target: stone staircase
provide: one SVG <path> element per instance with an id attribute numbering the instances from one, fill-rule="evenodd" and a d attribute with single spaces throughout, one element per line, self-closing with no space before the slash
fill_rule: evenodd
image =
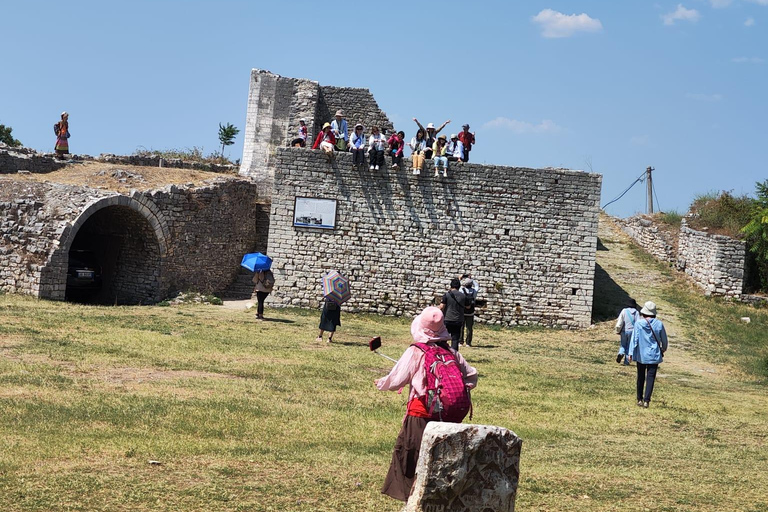
<path id="1" fill-rule="evenodd" d="M 253 276 L 253 272 L 241 267 L 238 276 L 222 294 L 222 299 L 229 300 L 243 300 L 250 299 L 253 293 L 254 287 L 252 280 Z"/>

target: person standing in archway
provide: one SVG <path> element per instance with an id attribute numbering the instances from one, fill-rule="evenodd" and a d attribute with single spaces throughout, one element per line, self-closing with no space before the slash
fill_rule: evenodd
<path id="1" fill-rule="evenodd" d="M 55 147 L 56 157 L 63 157 L 69 153 L 69 148 L 68 139 L 70 138 L 70 134 L 68 124 L 68 119 L 69 115 L 65 110 L 61 115 L 61 120 L 54 125 L 54 131 L 57 137 Z"/>

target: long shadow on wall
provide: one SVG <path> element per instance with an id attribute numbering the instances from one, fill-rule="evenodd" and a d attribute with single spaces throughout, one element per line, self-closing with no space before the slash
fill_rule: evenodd
<path id="1" fill-rule="evenodd" d="M 594 323 L 615 319 L 623 308 L 627 306 L 630 295 L 614 281 L 608 273 L 599 265 L 599 264 L 595 265 L 594 289 L 591 321 Z"/>

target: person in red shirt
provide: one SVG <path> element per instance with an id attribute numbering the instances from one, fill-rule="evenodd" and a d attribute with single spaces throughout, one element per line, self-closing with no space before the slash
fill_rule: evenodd
<path id="1" fill-rule="evenodd" d="M 335 158 L 334 150 L 336 139 L 332 132 L 330 123 L 325 122 L 322 131 L 318 135 L 311 149 L 317 149 L 318 147 L 324 151 L 327 157 L 329 162 Z"/>
<path id="2" fill-rule="evenodd" d="M 462 132 L 457 136 L 463 145 L 463 149 L 464 153 L 463 162 L 469 162 L 469 154 L 471 150 L 472 146 L 475 142 L 475 132 L 469 132 L 469 125 L 464 123 Z"/>

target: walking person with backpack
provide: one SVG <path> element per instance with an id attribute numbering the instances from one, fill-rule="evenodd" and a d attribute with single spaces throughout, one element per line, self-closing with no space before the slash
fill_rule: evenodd
<path id="1" fill-rule="evenodd" d="M 640 317 L 638 311 L 639 307 L 635 299 L 630 298 L 627 303 L 627 307 L 622 310 L 618 317 L 615 327 L 615 332 L 620 335 L 620 345 L 618 353 L 616 357 L 616 362 L 620 363 L 624 360 L 623 365 L 629 365 L 629 354 L 628 349 L 630 340 L 633 332 L 634 326 Z"/>
<path id="2" fill-rule="evenodd" d="M 424 309 L 411 323 L 411 333 L 414 343 L 406 350 L 387 376 L 374 381 L 378 390 L 399 390 L 406 385 L 410 386 L 406 414 L 395 444 L 390 466 L 381 493 L 402 501 L 407 501 L 413 485 L 423 432 L 430 421 L 443 421 L 461 423 L 469 412 L 471 420 L 471 403 L 469 391 L 477 385 L 478 371 L 468 364 L 458 352 L 450 348 L 445 341 L 452 337 L 445 327 L 442 311 L 436 307 L 431 306 Z"/>
<path id="3" fill-rule="evenodd" d="M 630 362 L 636 357 L 637 371 L 637 384 L 636 388 L 637 406 L 648 408 L 654 388 L 655 380 L 659 364 L 663 362 L 663 356 L 669 346 L 664 324 L 656 318 L 656 306 L 655 302 L 647 301 L 640 311 L 641 318 L 635 324 L 628 348 L 627 357 Z"/>
<path id="4" fill-rule="evenodd" d="M 439 308 L 444 314 L 446 327 L 451 336 L 451 348 L 458 352 L 461 339 L 461 332 L 465 321 L 466 301 L 466 295 L 460 291 L 461 283 L 458 278 L 453 278 L 450 283 L 450 290 L 443 295 Z"/>
<path id="5" fill-rule="evenodd" d="M 465 345 L 472 347 L 474 319 L 477 291 L 474 287 L 474 282 L 470 275 L 465 275 L 461 282 L 461 291 L 466 297 L 466 302 L 464 316 L 464 322 L 461 328 L 460 335 L 460 343 Z"/>
<path id="6" fill-rule="evenodd" d="M 256 272 L 252 280 L 255 285 L 255 291 L 257 298 L 257 312 L 256 316 L 257 320 L 264 320 L 264 304 L 265 300 L 272 290 L 275 282 L 274 276 L 271 270 L 267 269 Z"/>

